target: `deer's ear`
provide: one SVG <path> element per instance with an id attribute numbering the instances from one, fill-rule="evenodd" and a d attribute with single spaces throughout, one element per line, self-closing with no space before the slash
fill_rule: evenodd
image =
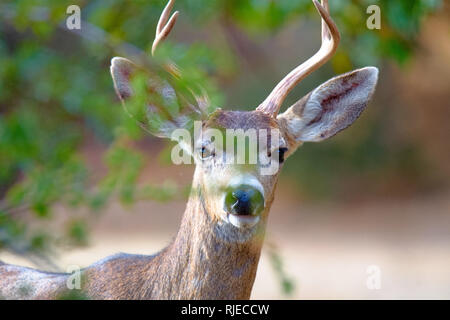
<path id="1" fill-rule="evenodd" d="M 115 89 L 117 94 L 119 98 L 123 101 L 130 97 L 132 94 L 132 90 L 130 82 L 132 76 L 137 69 L 136 65 L 129 60 L 124 58 L 118 57 L 114 57 L 111 61 L 111 65 L 110 69 L 114 84 Z"/>
<path id="2" fill-rule="evenodd" d="M 154 62 L 149 61 L 150 70 L 139 66 L 127 59 L 119 57 L 116 57 L 111 60 L 111 66 L 110 68 L 116 92 L 122 103 L 126 112 L 145 130 L 158 137 L 172 138 L 172 133 L 177 129 L 184 129 L 191 130 L 193 125 L 194 120 L 201 118 L 204 110 L 204 106 L 199 105 L 199 100 L 193 96 L 191 89 L 186 87 L 186 82 L 181 77 L 176 77 L 168 71 Z"/>
<path id="3" fill-rule="evenodd" d="M 281 125 L 287 130 L 289 135 L 297 142 L 316 141 L 321 141 L 333 136 L 353 123 L 360 115 L 367 105 L 374 91 L 378 77 L 378 69 L 374 67 L 366 67 L 333 78 L 319 86 L 292 106 L 277 118 Z"/>

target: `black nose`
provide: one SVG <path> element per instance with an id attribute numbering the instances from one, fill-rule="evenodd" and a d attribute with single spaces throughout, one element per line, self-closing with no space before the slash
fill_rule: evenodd
<path id="1" fill-rule="evenodd" d="M 264 198 L 260 191 L 255 188 L 251 186 L 245 185 L 241 185 L 236 187 L 229 189 L 226 194 L 224 207 L 226 212 L 237 215 L 259 215 L 264 208 Z"/>

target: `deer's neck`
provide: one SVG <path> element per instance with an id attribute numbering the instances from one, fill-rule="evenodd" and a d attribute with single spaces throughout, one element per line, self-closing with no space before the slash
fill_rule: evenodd
<path id="1" fill-rule="evenodd" d="M 255 277 L 262 244 L 262 237 L 256 237 L 244 242 L 235 242 L 225 241 L 215 230 L 217 222 L 213 220 L 212 215 L 206 211 L 200 187 L 194 184 L 192 193 L 188 202 L 182 221 L 180 229 L 173 243 L 162 252 L 154 261 L 159 271 L 155 272 L 156 279 L 152 279 L 151 290 L 151 295 L 165 298 L 196 299 L 249 299 Z"/>

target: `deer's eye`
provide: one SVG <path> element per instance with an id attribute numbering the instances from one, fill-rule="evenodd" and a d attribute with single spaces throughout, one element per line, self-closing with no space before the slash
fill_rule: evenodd
<path id="1" fill-rule="evenodd" d="M 213 152 L 211 152 L 207 147 L 203 147 L 198 151 L 200 151 L 200 155 L 202 159 L 206 159 L 209 158 L 214 155 Z"/>
<path id="2" fill-rule="evenodd" d="M 283 147 L 281 148 L 279 148 L 277 154 L 278 152 L 278 157 L 279 163 L 283 163 L 284 161 L 284 157 L 285 153 L 289 150 L 287 148 Z"/>

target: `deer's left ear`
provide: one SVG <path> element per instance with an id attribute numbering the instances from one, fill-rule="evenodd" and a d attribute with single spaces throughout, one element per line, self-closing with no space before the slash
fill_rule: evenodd
<path id="1" fill-rule="evenodd" d="M 321 141 L 333 136 L 353 123 L 360 115 L 367 105 L 374 91 L 378 77 L 378 69 L 374 67 L 366 67 L 335 77 L 324 83 L 304 97 L 283 113 L 278 116 L 277 119 L 282 127 L 287 131 L 288 135 L 298 143 L 309 141 Z"/>

